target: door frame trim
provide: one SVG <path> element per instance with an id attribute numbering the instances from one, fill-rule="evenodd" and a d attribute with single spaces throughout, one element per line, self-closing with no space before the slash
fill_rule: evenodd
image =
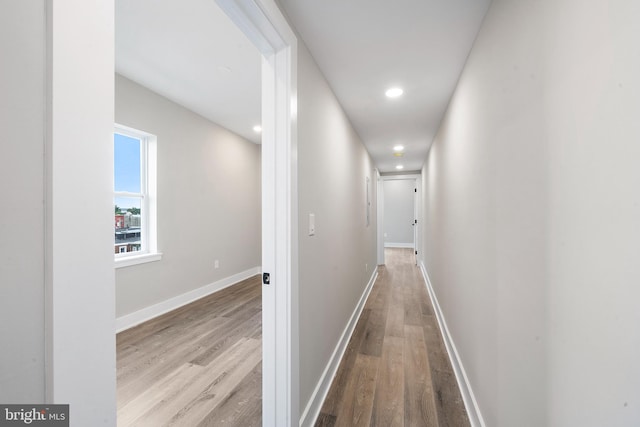
<path id="1" fill-rule="evenodd" d="M 263 371 L 262 386 L 263 415 L 262 425 L 267 426 L 297 426 L 299 422 L 299 390 L 298 283 L 297 142 L 297 39 L 292 29 L 273 0 L 215 0 L 218 4 L 263 55 L 262 72 L 262 269 L 270 274 L 270 285 L 263 284 L 262 301 Z"/>
<path id="2" fill-rule="evenodd" d="M 381 265 L 385 264 L 384 252 L 384 181 L 395 180 L 414 180 L 416 192 L 414 199 L 414 219 L 419 221 L 414 227 L 414 250 L 421 256 L 421 249 L 420 228 L 422 224 L 420 222 L 422 210 L 421 201 L 421 192 L 422 176 L 420 172 L 413 174 L 391 175 L 380 175 L 378 182 L 378 207 L 377 211 L 378 231 L 377 247 L 378 259 L 378 264 Z M 416 264 L 419 264 L 418 259 L 416 255 Z"/>

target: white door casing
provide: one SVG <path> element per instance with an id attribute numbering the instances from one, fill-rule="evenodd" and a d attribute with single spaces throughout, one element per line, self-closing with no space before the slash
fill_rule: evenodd
<path id="1" fill-rule="evenodd" d="M 297 165 L 297 133 L 296 129 L 297 81 L 297 38 L 273 0 L 217 0 L 218 4 L 263 54 L 262 77 L 262 273 L 271 275 L 269 284 L 263 284 L 262 301 L 263 366 L 262 393 L 263 403 L 262 426 L 295 426 L 299 425 L 298 322 L 298 270 Z"/>
<path id="2" fill-rule="evenodd" d="M 417 264 L 421 249 L 420 244 L 419 222 L 415 222 L 421 217 L 421 203 L 420 199 L 421 191 L 421 174 L 406 174 L 404 175 L 384 175 L 379 177 L 378 184 L 378 208 L 377 212 L 378 230 L 377 246 L 378 262 L 380 265 L 384 264 L 384 196 L 384 181 L 393 180 L 411 180 L 414 184 L 414 221 L 413 230 L 414 252 L 417 252 L 415 259 Z"/>

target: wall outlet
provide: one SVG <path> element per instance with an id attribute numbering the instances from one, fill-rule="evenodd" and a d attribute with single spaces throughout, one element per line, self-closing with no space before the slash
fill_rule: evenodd
<path id="1" fill-rule="evenodd" d="M 214 263 L 214 268 L 217 269 L 219 268 L 219 260 L 215 260 Z"/>

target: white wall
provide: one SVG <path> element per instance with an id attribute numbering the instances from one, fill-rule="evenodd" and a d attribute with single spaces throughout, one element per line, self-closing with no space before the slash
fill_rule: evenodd
<path id="1" fill-rule="evenodd" d="M 2 348 L 0 352 L 0 400 L 7 403 L 65 403 L 71 406 L 71 426 L 96 425 L 115 425 L 115 388 L 114 287 L 113 258 L 109 245 L 114 221 L 109 211 L 113 172 L 107 159 L 112 155 L 113 91 L 113 4 L 107 1 L 90 2 L 69 0 L 63 3 L 7 1 L 0 5 L 0 47 L 3 63 L 0 81 L 1 128 L 0 161 L 2 195 L 5 205 L 1 223 L 0 276 L 0 303 Z M 73 223 L 74 234 L 69 232 L 69 209 L 80 211 Z"/>
<path id="2" fill-rule="evenodd" d="M 0 335 L 2 342 L 0 353 L 0 403 L 43 402 L 44 398 L 44 175 L 43 165 L 45 128 L 45 26 L 44 1 L 31 1 L 11 0 L 0 2 L 0 56 L 2 60 L 2 74 L 0 80 L 0 191 L 3 207 L 0 213 Z"/>
<path id="3" fill-rule="evenodd" d="M 45 251 L 46 398 L 47 402 L 71 404 L 71 426 L 115 425 L 116 398 L 114 315 L 115 305 L 112 239 L 113 229 L 112 197 L 113 185 L 113 142 L 113 71 L 114 67 L 113 36 L 113 2 L 106 0 L 67 0 L 63 2 L 47 2 L 47 80 L 48 85 L 47 130 L 45 157 L 45 203 L 46 209 L 45 236 Z M 74 208 L 79 211 L 70 223 Z"/>
<path id="4" fill-rule="evenodd" d="M 261 265 L 261 203 L 260 146 L 252 143 L 122 76 L 116 74 L 116 122 L 157 135 L 158 177 L 158 250 L 163 253 L 162 261 L 116 269 L 116 315 L 120 317 Z M 219 269 L 214 269 L 215 259 L 219 260 Z"/>
<path id="5" fill-rule="evenodd" d="M 300 42 L 298 56 L 298 137 L 299 187 L 299 290 L 300 374 L 300 408 L 305 408 L 376 266 L 376 175 L 370 158 L 312 57 Z M 366 201 L 365 178 L 370 177 L 371 195 L 371 223 L 366 225 Z M 311 212 L 315 214 L 316 229 L 315 236 L 308 236 L 308 216 Z"/>
<path id="6" fill-rule="evenodd" d="M 583 2 L 572 0 L 542 2 L 494 0 L 479 34 L 423 170 L 424 262 L 487 426 L 572 426 L 637 425 L 640 421 L 640 330 L 639 289 L 640 194 L 637 187 L 640 180 L 639 155 L 640 57 L 637 45 L 640 29 L 633 18 L 640 15 L 640 5 L 629 1 Z"/>
<path id="7" fill-rule="evenodd" d="M 415 213 L 414 204 L 416 183 L 415 179 L 386 179 L 383 181 L 384 203 L 384 238 L 385 246 L 390 247 L 398 246 L 401 247 L 414 247 L 414 228 L 413 224 L 415 217 Z"/>

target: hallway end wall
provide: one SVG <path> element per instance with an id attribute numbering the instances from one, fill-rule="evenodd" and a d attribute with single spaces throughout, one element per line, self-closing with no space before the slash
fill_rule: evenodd
<path id="1" fill-rule="evenodd" d="M 415 202 L 415 197 L 416 179 L 383 179 L 384 204 L 384 221 L 383 235 L 385 247 L 392 247 L 415 248 L 414 236 Z"/>
<path id="2" fill-rule="evenodd" d="M 423 169 L 424 263 L 486 425 L 497 426 L 636 425 L 640 419 L 640 366 L 639 325 L 640 271 L 637 261 L 640 238 L 639 146 L 640 58 L 636 40 L 640 39 L 640 29 L 631 18 L 640 14 L 640 5 L 625 1 L 589 2 L 562 0 L 553 3 L 495 0 L 488 12 Z"/>

